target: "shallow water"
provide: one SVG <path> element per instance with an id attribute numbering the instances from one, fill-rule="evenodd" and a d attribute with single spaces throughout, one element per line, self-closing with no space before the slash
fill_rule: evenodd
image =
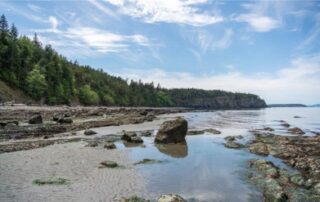
<path id="1" fill-rule="evenodd" d="M 145 158 L 155 159 L 165 161 L 162 163 L 148 165 L 138 165 L 137 167 L 140 172 L 147 180 L 147 191 L 151 193 L 151 197 L 155 198 L 161 194 L 166 193 L 177 193 L 191 201 L 235 201 L 239 202 L 244 201 L 262 201 L 262 194 L 256 188 L 246 181 L 248 160 L 255 158 L 263 158 L 247 152 L 245 149 L 240 150 L 228 149 L 223 146 L 225 136 L 232 135 L 242 135 L 246 138 L 240 141 L 245 141 L 251 138 L 249 130 L 266 127 L 271 127 L 275 129 L 274 133 L 278 134 L 289 135 L 287 129 L 280 125 L 279 120 L 284 120 L 293 127 L 299 127 L 305 131 L 307 135 L 313 135 L 312 131 L 320 132 L 320 108 L 270 108 L 261 110 L 238 110 L 189 113 L 179 114 L 187 119 L 189 123 L 189 128 L 197 129 L 208 128 L 214 128 L 222 131 L 222 135 L 213 135 L 187 136 L 187 145 L 173 146 L 158 146 L 153 144 L 153 137 L 143 139 L 145 147 L 136 147 L 130 149 L 130 156 L 135 162 Z M 281 160 L 270 156 L 265 158 L 272 161 L 277 165 L 289 169 Z M 294 116 L 299 116 L 302 118 L 294 118 Z"/>

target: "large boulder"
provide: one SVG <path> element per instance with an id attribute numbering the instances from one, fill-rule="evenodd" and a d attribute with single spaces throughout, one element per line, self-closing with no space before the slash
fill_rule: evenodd
<path id="1" fill-rule="evenodd" d="M 185 119 L 181 118 L 177 118 L 176 120 L 168 121 L 165 122 L 161 125 L 159 130 L 155 138 L 155 142 L 157 143 L 161 143 L 165 144 L 170 143 L 178 143 L 185 142 L 185 137 L 187 133 L 188 126 L 188 122 Z"/>
<path id="2" fill-rule="evenodd" d="M 39 114 L 32 116 L 29 120 L 29 124 L 42 124 L 43 122 L 41 114 Z"/>

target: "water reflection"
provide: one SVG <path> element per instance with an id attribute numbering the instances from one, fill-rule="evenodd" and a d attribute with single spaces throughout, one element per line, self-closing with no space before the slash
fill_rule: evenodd
<path id="1" fill-rule="evenodd" d="M 187 143 L 181 143 L 177 144 L 155 144 L 156 148 L 162 153 L 175 158 L 183 158 L 187 156 L 188 154 L 188 147 Z"/>

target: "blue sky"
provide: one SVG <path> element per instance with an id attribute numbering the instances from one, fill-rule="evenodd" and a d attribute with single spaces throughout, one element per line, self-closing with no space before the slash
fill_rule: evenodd
<path id="1" fill-rule="evenodd" d="M 72 60 L 76 60 L 81 64 L 88 64 L 95 68 L 102 68 L 108 73 L 130 79 L 141 79 L 147 82 L 153 81 L 169 88 L 176 87 L 191 87 L 207 89 L 221 89 L 236 92 L 248 92 L 258 94 L 269 103 L 320 103 L 320 1 L 240 1 L 182 0 L 135 0 L 43 1 L 2 1 L 0 3 L 0 13 L 4 13 L 10 22 L 14 22 L 19 29 L 20 34 L 31 36 L 36 32 L 44 44 L 50 44 L 60 53 Z"/>

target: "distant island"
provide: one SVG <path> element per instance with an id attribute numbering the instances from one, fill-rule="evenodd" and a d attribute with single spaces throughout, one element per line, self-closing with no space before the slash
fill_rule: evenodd
<path id="1" fill-rule="evenodd" d="M 265 101 L 258 96 L 253 94 L 227 92 L 219 90 L 183 89 L 167 89 L 153 83 L 144 83 L 140 81 L 128 81 L 122 78 L 109 75 L 102 70 L 80 65 L 76 61 L 72 62 L 59 54 L 49 45 L 43 46 L 35 33 L 33 40 L 25 36 L 19 37 L 18 30 L 13 23 L 10 28 L 6 18 L 3 14 L 0 19 L 0 45 L 1 49 L 0 54 L 0 103 L 11 101 L 13 100 L 20 103 L 32 103 L 52 105 L 64 104 L 69 105 L 133 106 L 160 107 L 183 107 L 221 109 L 262 108 L 266 107 Z"/>
<path id="2" fill-rule="evenodd" d="M 268 107 L 307 107 L 307 105 L 301 104 L 269 104 Z"/>

